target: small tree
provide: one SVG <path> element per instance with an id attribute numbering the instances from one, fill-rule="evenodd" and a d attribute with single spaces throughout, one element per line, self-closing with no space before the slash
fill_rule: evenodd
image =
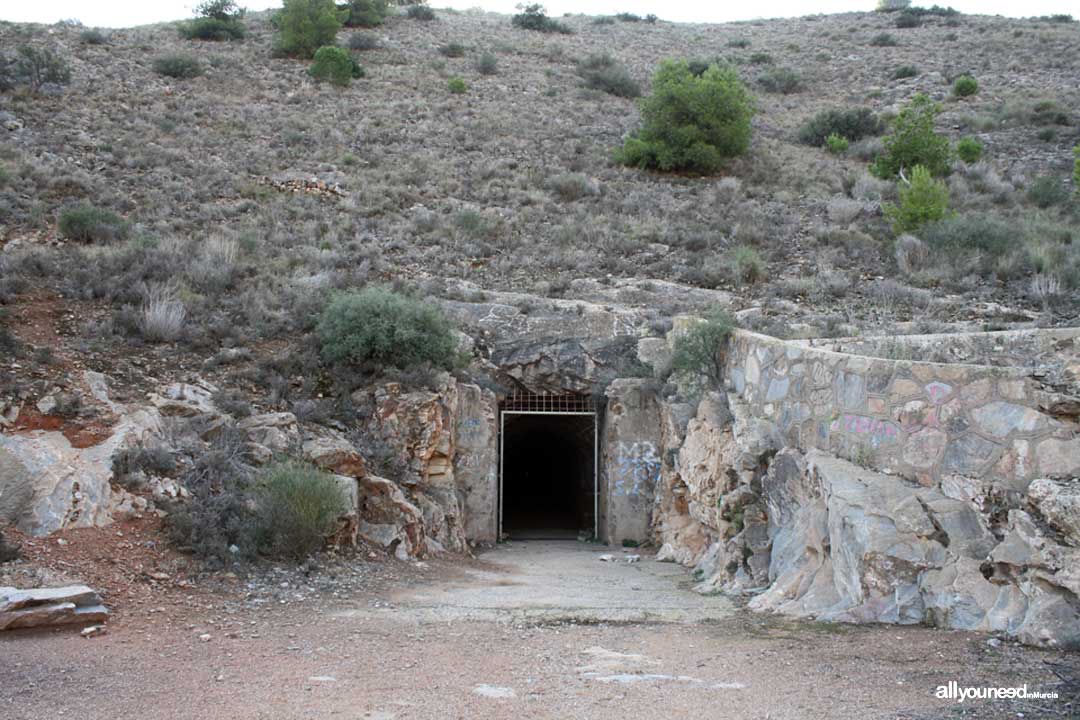
<path id="1" fill-rule="evenodd" d="M 187 39 L 194 39 L 220 41 L 244 38 L 246 31 L 242 21 L 245 11 L 239 7 L 234 0 L 207 0 L 195 8 L 196 19 L 180 25 L 179 30 L 181 36 Z"/>
<path id="2" fill-rule="evenodd" d="M 672 362 L 672 370 L 685 376 L 705 375 L 714 387 L 719 387 L 723 382 L 724 350 L 728 339 L 735 326 L 731 317 L 723 309 L 716 309 L 703 320 L 697 323 L 676 338 Z"/>
<path id="3" fill-rule="evenodd" d="M 64 60 L 49 49 L 22 46 L 17 49 L 17 56 L 13 67 L 15 77 L 27 83 L 31 92 L 36 93 L 46 84 L 66 85 L 70 82 L 71 76 L 70 68 Z"/>
<path id="4" fill-rule="evenodd" d="M 523 11 L 513 16 L 511 22 L 514 27 L 546 33 L 572 34 L 572 30 L 567 26 L 548 17 L 545 8 L 540 4 L 535 3 L 524 6 L 520 5 L 516 6 Z"/>
<path id="5" fill-rule="evenodd" d="M 374 27 L 382 24 L 389 13 L 389 4 L 387 0 L 350 0 L 343 6 L 346 13 L 344 23 L 346 27 Z"/>
<path id="6" fill-rule="evenodd" d="M 965 136 L 958 141 L 956 148 L 957 156 L 964 162 L 970 164 L 977 162 L 981 158 L 984 148 L 983 144 L 976 138 L 969 136 Z"/>
<path id="7" fill-rule="evenodd" d="M 899 192 L 900 198 L 899 205 L 886 204 L 883 209 L 886 218 L 890 220 L 895 234 L 900 234 L 915 231 L 927 223 L 943 219 L 948 214 L 949 192 L 944 181 L 934 179 L 925 167 L 918 165 L 911 170 L 911 179 L 902 186 Z"/>
<path id="8" fill-rule="evenodd" d="M 918 93 L 901 112 L 895 123 L 892 133 L 883 139 L 885 152 L 876 160 L 871 169 L 877 177 L 890 178 L 898 176 L 902 169 L 921 165 L 935 176 L 946 176 L 950 169 L 951 152 L 948 138 L 934 131 L 935 116 L 940 112 L 940 105 L 924 94 Z"/>
<path id="9" fill-rule="evenodd" d="M 979 88 L 978 82 L 974 77 L 965 74 L 956 79 L 953 86 L 953 92 L 956 97 L 966 97 L 971 96 L 977 93 Z"/>
<path id="10" fill-rule="evenodd" d="M 698 77 L 694 75 L 685 61 L 662 61 L 653 83 L 653 94 L 641 102 L 642 129 L 629 138 L 616 156 L 620 163 L 645 169 L 684 170 L 705 174 L 718 171 L 727 159 L 740 155 L 748 149 L 751 135 L 751 119 L 754 112 L 753 98 L 733 69 L 713 65 Z"/>
<path id="11" fill-rule="evenodd" d="M 332 45 L 341 26 L 334 0 L 283 0 L 283 6 L 276 19 L 279 30 L 278 47 L 285 54 L 310 59 L 320 47 Z"/>

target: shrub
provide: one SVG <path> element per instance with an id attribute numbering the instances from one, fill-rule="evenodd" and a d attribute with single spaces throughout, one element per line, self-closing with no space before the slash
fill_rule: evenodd
<path id="1" fill-rule="evenodd" d="M 934 121 L 941 107 L 924 94 L 919 93 L 906 105 L 895 122 L 892 133 L 883 139 L 884 151 L 873 164 L 872 170 L 878 177 L 887 178 L 897 176 L 903 168 L 912 168 L 916 165 L 922 165 L 934 176 L 948 175 L 951 156 L 949 141 L 946 137 L 934 132 Z"/>
<path id="2" fill-rule="evenodd" d="M 188 79 L 200 76 L 203 71 L 202 65 L 195 57 L 181 54 L 174 54 L 156 58 L 153 63 L 153 68 L 156 73 L 176 79 Z"/>
<path id="3" fill-rule="evenodd" d="M 879 135 L 883 130 L 882 122 L 868 107 L 844 110 L 829 110 L 818 113 L 801 127 L 798 134 L 799 141 L 805 144 L 815 146 L 824 146 L 829 135 L 836 135 L 855 142 L 865 137 Z"/>
<path id="4" fill-rule="evenodd" d="M 388 0 L 348 0 L 344 7 L 345 13 L 344 26 L 349 27 L 376 27 L 384 22 L 389 13 L 389 5 Z"/>
<path id="5" fill-rule="evenodd" d="M 713 66 L 699 77 L 692 75 L 686 62 L 666 60 L 662 62 L 653 82 L 653 94 L 642 101 L 641 112 L 643 124 L 641 130 L 631 136 L 617 154 L 619 162 L 630 166 L 663 170 L 687 170 L 700 173 L 717 172 L 727 159 L 744 153 L 749 147 L 752 116 L 754 112 L 753 98 L 732 69 Z"/>
<path id="6" fill-rule="evenodd" d="M 1042 176 L 1035 179 L 1028 189 L 1027 194 L 1028 200 L 1040 208 L 1044 209 L 1063 202 L 1068 198 L 1069 193 L 1063 182 L 1057 178 L 1049 176 Z"/>
<path id="7" fill-rule="evenodd" d="M 900 29 L 907 29 L 920 26 L 922 23 L 919 13 L 914 12 L 910 9 L 905 9 L 898 14 L 895 21 L 895 26 Z"/>
<path id="8" fill-rule="evenodd" d="M 336 294 L 321 313 L 316 332 L 320 342 L 322 357 L 331 363 L 360 367 L 390 365 L 403 369 L 427 362 L 437 367 L 448 368 L 454 366 L 456 341 L 450 324 L 438 308 L 380 287 L 370 287 L 362 290 Z"/>
<path id="9" fill-rule="evenodd" d="M 333 0 L 283 0 L 283 7 L 275 16 L 279 34 L 277 41 L 277 49 L 284 54 L 305 58 L 311 58 L 318 48 L 333 44 L 341 24 Z"/>
<path id="10" fill-rule="evenodd" d="M 888 33 L 881 33 L 876 35 L 871 39 L 869 44 L 872 46 L 883 47 L 890 47 L 897 46 L 898 42 L 895 37 Z"/>
<path id="11" fill-rule="evenodd" d="M 890 13 L 904 10 L 910 7 L 911 3 L 911 0 L 879 0 L 876 9 L 877 12 Z"/>
<path id="12" fill-rule="evenodd" d="M 143 338 L 150 342 L 173 342 L 181 336 L 186 315 L 186 310 L 183 301 L 179 299 L 176 288 L 167 284 L 154 286 L 148 289 L 138 320 L 139 329 Z"/>
<path id="13" fill-rule="evenodd" d="M 943 181 L 934 179 L 928 170 L 920 164 L 911 169 L 911 180 L 902 186 L 899 192 L 900 198 L 899 205 L 886 204 L 883 208 L 885 217 L 889 220 L 895 233 L 899 234 L 916 231 L 927 223 L 940 220 L 946 216 L 948 210 L 949 194 L 948 189 Z"/>
<path id="14" fill-rule="evenodd" d="M 518 28 L 546 33 L 572 34 L 572 30 L 567 26 L 546 16 L 545 8 L 539 4 L 531 4 L 522 8 L 522 12 L 512 17 L 512 25 Z"/>
<path id="15" fill-rule="evenodd" d="M 849 140 L 841 135 L 831 134 L 826 139 L 826 145 L 829 151 L 835 154 L 841 154 L 847 152 L 849 145 Z"/>
<path id="16" fill-rule="evenodd" d="M 58 220 L 58 228 L 62 236 L 72 240 L 84 242 L 104 242 L 124 239 L 128 233 L 128 225 L 122 218 L 113 212 L 84 203 L 61 211 Z"/>
<path id="17" fill-rule="evenodd" d="M 787 68 L 772 68 L 759 75 L 758 82 L 765 91 L 773 93 L 790 94 L 802 90 L 802 82 L 798 74 Z"/>
<path id="18" fill-rule="evenodd" d="M 1080 195 L 1080 145 L 1078 145 L 1073 148 L 1074 159 L 1073 176 L 1074 194 Z"/>
<path id="19" fill-rule="evenodd" d="M 348 86 L 353 78 L 359 78 L 364 76 L 364 69 L 352 57 L 347 50 L 334 46 L 324 46 L 315 53 L 314 60 L 309 70 L 310 75 L 318 81 L 327 81 L 338 86 Z"/>
<path id="20" fill-rule="evenodd" d="M 763 52 L 755 52 L 750 55 L 749 60 L 750 64 L 754 65 L 773 64 L 773 58 L 770 54 Z"/>
<path id="21" fill-rule="evenodd" d="M 379 48 L 379 41 L 377 37 L 371 33 L 359 32 L 355 32 L 350 35 L 348 42 L 349 49 L 357 51 L 365 51 Z"/>
<path id="22" fill-rule="evenodd" d="M 1019 231 L 1011 224 L 984 214 L 952 216 L 927 224 L 922 231 L 922 239 L 931 249 L 953 256 L 975 252 L 986 254 L 991 259 L 1004 255 L 1014 246 Z"/>
<path id="23" fill-rule="evenodd" d="M 744 49 L 750 47 L 751 43 L 750 39 L 744 38 L 736 38 L 728 41 L 727 46 L 734 48 Z"/>
<path id="24" fill-rule="evenodd" d="M 677 336 L 675 340 L 672 361 L 672 369 L 677 373 L 691 377 L 699 375 L 705 375 L 715 387 L 721 387 L 724 375 L 724 352 L 727 341 L 735 326 L 731 316 L 721 309 L 716 309 L 705 318 Z"/>
<path id="25" fill-rule="evenodd" d="M 436 14 L 430 7 L 420 4 L 413 4 L 408 7 L 406 11 L 407 17 L 414 20 L 425 21 L 432 21 L 436 19 Z"/>
<path id="26" fill-rule="evenodd" d="M 570 202 L 578 200 L 584 197 L 600 194 L 598 188 L 584 173 L 564 173 L 555 176 L 548 181 L 548 187 L 563 201 Z"/>
<path id="27" fill-rule="evenodd" d="M 958 141 L 956 148 L 957 155 L 964 163 L 971 164 L 978 162 L 982 155 L 984 148 L 983 144 L 975 138 L 970 136 L 965 136 Z"/>
<path id="28" fill-rule="evenodd" d="M 926 245 L 919 238 L 905 234 L 897 238 L 895 244 L 895 256 L 899 269 L 905 274 L 909 275 L 921 271 L 927 266 L 929 258 L 929 251 Z"/>
<path id="29" fill-rule="evenodd" d="M 256 481 L 255 498 L 258 546 L 261 551 L 269 556 L 301 561 L 320 548 L 335 529 L 339 518 L 346 512 L 345 496 L 333 476 L 310 465 L 295 461 L 273 463 L 260 473 Z"/>
<path id="30" fill-rule="evenodd" d="M 108 43 L 108 37 L 105 33 L 98 29 L 89 29 L 80 33 L 80 41 L 85 44 L 90 45 L 103 45 Z"/>
<path id="31" fill-rule="evenodd" d="M 919 73 L 917 68 L 912 65 L 899 66 L 892 74 L 892 79 L 903 79 L 917 77 Z"/>
<path id="32" fill-rule="evenodd" d="M 462 57 L 466 54 L 467 49 L 462 43 L 452 42 L 438 47 L 439 53 L 447 57 L 456 58 Z"/>
<path id="33" fill-rule="evenodd" d="M 495 75 L 498 70 L 498 64 L 497 59 L 492 53 L 484 53 L 477 59 L 476 66 L 477 71 L 482 75 Z"/>
<path id="34" fill-rule="evenodd" d="M 20 83 L 26 83 L 32 93 L 37 93 L 45 84 L 66 85 L 71 81 L 71 70 L 64 59 L 49 49 L 26 46 L 17 47 L 15 61 L 10 62 L 6 72 L 0 67 L 0 75 L 6 74 L 8 78 L 0 78 L 0 89 Z M 0 65 L 4 62 L 0 58 Z"/>
<path id="35" fill-rule="evenodd" d="M 468 87 L 463 78 L 457 76 L 449 78 L 447 85 L 449 91 L 453 94 L 463 94 L 468 91 Z"/>
<path id="36" fill-rule="evenodd" d="M 955 80 L 953 87 L 953 94 L 957 97 L 967 97 L 976 94 L 978 90 L 978 83 L 976 79 L 969 75 L 962 75 Z"/>
<path id="37" fill-rule="evenodd" d="M 196 19 L 178 26 L 181 36 L 187 39 L 195 39 L 215 41 L 242 39 L 247 32 L 241 20 L 245 12 L 232 0 L 208 0 L 195 8 Z"/>
<path id="38" fill-rule="evenodd" d="M 764 279 L 767 275 L 767 269 L 756 250 L 746 245 L 740 245 L 733 248 L 730 253 L 730 258 L 732 265 L 733 277 L 736 284 L 754 284 Z"/>
<path id="39" fill-rule="evenodd" d="M 635 98 L 641 95 L 640 85 L 630 76 L 627 70 L 608 54 L 593 54 L 578 64 L 577 71 L 588 87 L 620 97 L 627 98 Z"/>

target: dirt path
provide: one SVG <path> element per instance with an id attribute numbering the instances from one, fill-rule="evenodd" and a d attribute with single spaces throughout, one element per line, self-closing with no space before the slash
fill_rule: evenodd
<path id="1" fill-rule="evenodd" d="M 375 592 L 289 604 L 246 604 L 227 599 L 163 619 L 162 613 L 132 612 L 102 637 L 83 640 L 77 632 L 9 633 L 0 639 L 0 717 L 25 720 L 59 718 L 334 718 L 395 720 L 413 718 L 753 718 L 787 719 L 952 718 L 1069 717 L 1077 697 L 1019 705 L 944 702 L 932 697 L 936 686 L 955 679 L 962 685 L 1027 685 L 1052 690 L 1061 672 L 1077 674 L 1080 656 L 988 644 L 986 636 L 914 627 L 851 627 L 785 621 L 746 613 L 721 597 L 702 597 L 688 591 L 688 572 L 643 556 L 639 563 L 601 562 L 597 557 L 609 550 L 572 543 L 517 543 L 492 550 L 470 566 L 433 563 L 416 578 Z"/>

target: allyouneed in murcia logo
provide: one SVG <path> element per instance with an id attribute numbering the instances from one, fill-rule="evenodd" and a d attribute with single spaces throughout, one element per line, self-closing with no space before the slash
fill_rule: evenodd
<path id="1" fill-rule="evenodd" d="M 1039 691 L 1029 690 L 1027 684 L 1015 687 L 970 687 L 960 686 L 957 681 L 951 681 L 946 685 L 938 686 L 934 696 L 940 699 L 955 700 L 962 703 L 966 700 L 1027 699 L 1049 699 L 1054 700 L 1058 698 L 1058 693 L 1053 691 Z"/>

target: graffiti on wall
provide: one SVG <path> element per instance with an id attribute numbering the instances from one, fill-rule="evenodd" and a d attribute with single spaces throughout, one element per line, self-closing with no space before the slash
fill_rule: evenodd
<path id="1" fill-rule="evenodd" d="M 661 467 L 661 462 L 653 443 L 646 441 L 628 443 L 620 441 L 617 446 L 612 469 L 614 494 L 632 497 L 650 493 L 659 479 Z"/>

